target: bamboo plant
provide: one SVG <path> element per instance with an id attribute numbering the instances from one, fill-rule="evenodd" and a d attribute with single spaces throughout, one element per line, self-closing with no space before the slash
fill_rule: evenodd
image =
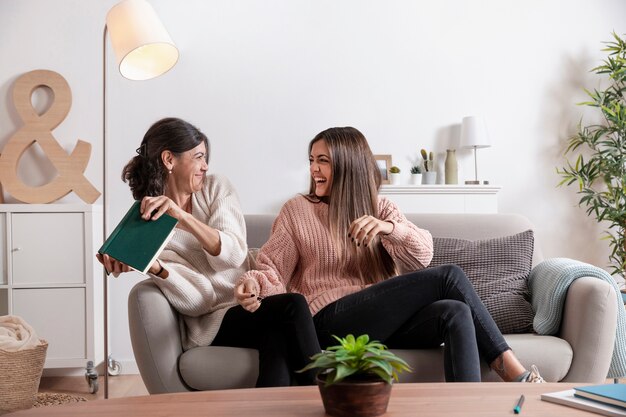
<path id="1" fill-rule="evenodd" d="M 562 178 L 559 185 L 577 185 L 579 197 L 579 206 L 585 206 L 587 215 L 595 217 L 598 222 L 606 222 L 608 227 L 604 232 L 604 238 L 608 240 L 611 251 L 609 257 L 611 273 L 624 275 L 626 271 L 626 240 L 625 236 L 626 220 L 626 41 L 613 32 L 613 41 L 607 42 L 603 50 L 609 54 L 601 65 L 591 71 L 602 77 L 608 77 L 608 86 L 603 89 L 586 90 L 590 100 L 579 104 L 597 109 L 602 117 L 602 123 L 583 125 L 582 118 L 575 135 L 568 139 L 568 145 L 565 152 L 566 166 L 556 171 Z M 574 163 L 567 159 L 567 155 L 574 155 Z"/>

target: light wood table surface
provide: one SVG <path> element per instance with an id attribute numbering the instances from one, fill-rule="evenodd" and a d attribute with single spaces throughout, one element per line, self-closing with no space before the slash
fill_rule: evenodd
<path id="1" fill-rule="evenodd" d="M 321 417 L 325 415 L 318 387 L 298 387 L 246 389 L 154 395 L 92 401 L 62 406 L 46 407 L 20 411 L 8 415 L 12 417 L 39 416 L 57 416 L 62 417 L 83 416 L 96 417 L 100 416 L 131 417 L 187 416 L 238 417 L 281 417 L 286 416 Z M 442 416 L 451 417 L 460 416 L 467 417 L 514 416 L 513 409 L 521 393 L 526 396 L 520 417 L 528 416 L 571 417 L 597 415 L 576 409 L 539 400 L 540 394 L 569 389 L 580 384 L 564 384 L 552 383 L 542 384 L 502 383 L 418 383 L 394 385 L 386 417 L 417 416 L 421 417 Z"/>

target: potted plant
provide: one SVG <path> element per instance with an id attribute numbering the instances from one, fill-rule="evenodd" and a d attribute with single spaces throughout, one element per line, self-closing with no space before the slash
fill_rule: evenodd
<path id="1" fill-rule="evenodd" d="M 566 165 L 563 169 L 557 168 L 557 173 L 563 177 L 559 185 L 578 185 L 579 205 L 585 205 L 587 215 L 593 215 L 599 223 L 605 221 L 608 227 L 605 231 L 611 250 L 609 257 L 611 272 L 624 275 L 626 271 L 626 210 L 626 41 L 613 32 L 614 41 L 606 43 L 607 59 L 592 71 L 599 75 L 608 76 L 608 86 L 601 90 L 586 91 L 591 100 L 579 104 L 599 109 L 604 122 L 584 126 L 581 121 L 578 126 L 578 133 L 569 139 L 565 154 L 579 152 L 573 165 L 568 159 Z"/>
<path id="2" fill-rule="evenodd" d="M 421 184 L 422 178 L 422 169 L 420 165 L 415 165 L 410 168 L 411 175 L 411 184 L 416 185 Z"/>
<path id="3" fill-rule="evenodd" d="M 301 370 L 322 369 L 316 378 L 326 413 L 336 417 L 371 417 L 380 415 L 386 412 L 393 380 L 398 380 L 398 373 L 411 370 L 408 364 L 403 360 L 387 350 L 386 346 L 377 341 L 370 341 L 368 335 L 361 335 L 356 338 L 351 333 L 344 338 L 333 336 L 341 344 L 329 347 L 324 351 L 313 356 L 311 363 Z"/>
<path id="4" fill-rule="evenodd" d="M 391 184 L 397 185 L 400 181 L 400 172 L 401 172 L 400 168 L 396 166 L 393 166 L 389 168 Z"/>
<path id="5" fill-rule="evenodd" d="M 422 176 L 422 184 L 436 184 L 436 173 L 434 170 L 434 153 L 432 152 L 428 153 L 425 149 L 421 149 L 420 153 L 423 159 L 424 171 L 425 171 Z"/>

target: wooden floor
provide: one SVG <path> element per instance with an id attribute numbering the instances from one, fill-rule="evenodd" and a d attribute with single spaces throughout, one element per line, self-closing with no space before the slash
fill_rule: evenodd
<path id="1" fill-rule="evenodd" d="M 83 397 L 88 400 L 103 399 L 104 397 L 103 377 L 99 377 L 99 391 L 95 394 L 90 394 L 88 384 L 84 376 L 69 376 L 67 377 L 42 377 L 40 383 L 39 392 L 72 394 Z M 117 398 L 133 396 L 148 395 L 147 391 L 140 376 L 138 375 L 118 375 L 116 376 L 109 376 L 109 398 Z"/>

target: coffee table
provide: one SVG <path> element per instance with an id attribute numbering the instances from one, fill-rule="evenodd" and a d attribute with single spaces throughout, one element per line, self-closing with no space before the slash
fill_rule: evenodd
<path id="1" fill-rule="evenodd" d="M 281 417 L 285 416 L 320 417 L 325 415 L 321 399 L 317 387 L 304 387 L 265 388 L 181 393 L 99 400 L 68 405 L 25 410 L 10 414 L 11 417 L 40 416 L 55 416 L 64 417 L 81 416 L 96 417 L 101 416 L 132 417 L 185 416 L 248 417 Z M 536 384 L 514 383 L 413 383 L 394 385 L 386 417 L 418 416 L 423 417 L 445 416 L 482 417 L 514 415 L 512 410 L 521 394 L 526 396 L 520 417 L 528 416 L 571 417 L 596 415 L 580 410 L 539 400 L 540 394 L 569 389 L 580 384 L 558 383 Z"/>

